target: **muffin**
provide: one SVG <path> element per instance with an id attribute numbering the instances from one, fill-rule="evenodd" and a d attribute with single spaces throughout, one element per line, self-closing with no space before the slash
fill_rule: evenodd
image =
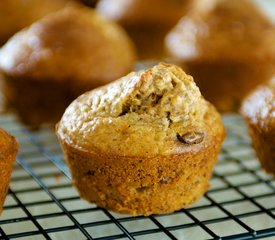
<path id="1" fill-rule="evenodd" d="M 32 23 L 45 16 L 64 7 L 67 1 L 68 0 L 1 0 L 0 3 L 0 45 L 3 45 L 10 37 L 23 28 L 32 24 Z"/>
<path id="2" fill-rule="evenodd" d="M 164 56 L 164 46 L 163 41 L 165 36 L 183 15 L 187 12 L 190 0 L 113 0 L 100 0 L 97 6 L 97 10 L 106 17 L 120 23 L 125 28 L 129 35 L 134 41 L 137 47 L 138 53 L 140 59 L 147 59 L 149 58 L 158 59 Z"/>
<path id="3" fill-rule="evenodd" d="M 273 75 L 275 67 L 275 48 L 273 43 L 275 40 L 275 30 L 274 26 L 268 18 L 249 0 L 236 1 L 218 0 L 207 1 L 197 0 L 188 16 L 181 19 L 177 25 L 166 37 L 166 46 L 170 56 L 182 64 L 185 71 L 193 76 L 196 82 L 205 98 L 215 105 L 219 111 L 223 112 L 238 111 L 243 98 L 253 89 L 258 85 L 268 80 Z M 208 4 L 206 8 L 204 3 Z"/>
<path id="4" fill-rule="evenodd" d="M 166 64 L 160 64 L 150 69 L 132 73 L 110 84 L 86 93 L 75 100 L 66 110 L 56 129 L 57 135 L 64 152 L 66 160 L 72 175 L 74 184 L 80 193 L 81 197 L 102 207 L 121 213 L 148 215 L 171 212 L 185 207 L 197 200 L 204 194 L 208 187 L 208 183 L 225 135 L 225 131 L 219 115 L 213 106 L 202 97 L 191 76 L 186 75 L 179 67 Z"/>
<path id="5" fill-rule="evenodd" d="M 100 85 L 105 84 L 126 74 L 132 70 L 135 60 L 135 51 L 132 43 L 122 28 L 98 15 L 94 10 L 80 5 L 72 4 L 61 10 L 48 16 L 22 31 L 17 34 L 7 42 L 0 52 L 0 67 L 4 75 L 4 93 L 6 100 L 6 105 L 16 111 L 23 122 L 33 127 L 37 127 L 44 123 L 56 123 L 61 117 L 64 111 L 71 101 L 84 92 Z"/>
<path id="6" fill-rule="evenodd" d="M 253 146 L 260 161 L 262 166 L 266 172 L 275 175 L 275 77 L 273 80 L 268 83 L 264 85 L 259 87 L 255 90 L 248 96 L 244 100 L 241 111 L 245 118 L 252 141 Z"/>
<path id="7" fill-rule="evenodd" d="M 1 178 L 0 185 L 0 215 L 2 214 L 4 201 L 8 192 L 9 184 L 12 171 L 13 163 L 15 161 L 16 155 L 18 151 L 18 146 L 16 141 L 14 137 L 11 136 L 2 129 L 0 127 L 0 180 Z"/>

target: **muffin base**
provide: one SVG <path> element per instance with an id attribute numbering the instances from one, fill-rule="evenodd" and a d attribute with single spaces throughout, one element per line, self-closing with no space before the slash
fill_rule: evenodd
<path id="1" fill-rule="evenodd" d="M 154 25 L 150 24 L 146 25 L 147 24 L 143 24 L 139 25 L 135 25 L 125 26 L 124 27 L 130 37 L 134 42 L 136 46 L 138 54 L 138 58 L 141 59 L 163 59 L 166 55 L 164 45 L 164 38 L 171 28 L 171 26 L 165 26 L 156 24 Z"/>
<path id="2" fill-rule="evenodd" d="M 273 129 L 264 129 L 260 126 L 255 124 L 253 124 L 247 119 L 246 121 L 252 141 L 252 144 L 260 161 L 261 165 L 267 173 L 273 174 L 275 177 L 275 125 Z"/>
<path id="3" fill-rule="evenodd" d="M 13 154 L 9 156 L 3 162 L 0 158 L 0 177 L 1 181 L 0 186 L 0 216 L 2 212 L 3 211 L 3 207 L 6 196 L 8 192 L 10 180 L 11 174 L 12 172 L 13 162 L 15 158 L 16 153 L 13 153 Z"/>
<path id="4" fill-rule="evenodd" d="M 224 61 L 220 61 L 204 62 L 205 61 L 188 62 L 184 63 L 183 68 L 189 74 L 193 76 L 196 83 L 200 89 L 203 96 L 209 101 L 221 112 L 238 112 L 243 99 L 246 95 L 258 85 L 267 81 L 273 75 L 274 71 L 273 65 L 267 62 L 266 63 L 262 62 L 257 64 L 257 62 L 251 63 L 245 63 L 229 61 Z"/>
<path id="5" fill-rule="evenodd" d="M 6 141 L 10 141 L 8 150 L 3 152 L 2 153 L 0 149 L 0 180 L 1 178 L 0 187 L 0 216 L 2 212 L 5 199 L 8 192 L 10 180 L 11 175 L 13 167 L 13 163 L 15 160 L 18 150 L 18 146 L 16 140 L 12 137 L 7 134 L 8 140 Z M 2 132 L 1 128 L 0 131 Z"/>
<path id="6" fill-rule="evenodd" d="M 88 152 L 72 147 L 59 139 L 63 148 L 65 154 L 65 158 L 72 174 L 74 184 L 82 197 L 86 200 L 95 203 L 99 206 L 120 213 L 125 213 L 133 215 L 141 214 L 146 216 L 153 214 L 168 213 L 185 207 L 196 201 L 207 191 L 212 171 L 217 159 L 217 156 L 220 149 L 220 144 L 209 145 L 199 152 L 190 152 L 179 155 L 152 157 L 140 157 L 114 156 L 107 153 Z"/>
<path id="7" fill-rule="evenodd" d="M 5 76 L 3 85 L 4 91 L 4 104 L 6 109 L 10 109 L 16 112 L 20 120 L 31 128 L 36 129 L 45 123 L 50 124 L 54 124 L 59 121 L 67 106 L 78 96 L 85 91 L 90 89 L 87 87 L 80 87 L 78 88 L 71 86 L 70 81 L 65 81 L 43 80 L 39 81 L 30 79 L 18 78 L 14 78 L 9 76 Z"/>

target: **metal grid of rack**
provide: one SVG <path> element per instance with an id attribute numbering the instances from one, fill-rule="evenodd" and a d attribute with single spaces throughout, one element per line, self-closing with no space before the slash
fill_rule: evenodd
<path id="1" fill-rule="evenodd" d="M 264 238 L 275 239 L 275 179 L 263 172 L 250 145 L 250 141 L 242 119 L 237 115 L 224 116 L 224 121 L 227 128 L 227 139 L 224 144 L 216 167 L 214 171 L 209 191 L 197 202 L 188 208 L 166 215 L 155 215 L 148 217 L 139 216 L 135 217 L 113 213 L 81 200 L 78 194 L 72 185 L 69 172 L 63 160 L 63 156 L 55 136 L 53 130 L 46 127 L 37 132 L 32 132 L 20 125 L 12 115 L 3 115 L 0 120 L 0 126 L 16 136 L 20 144 L 20 152 L 15 164 L 9 193 L 5 202 L 4 211 L 0 219 L 0 239 L 117 239 L 232 239 L 243 239 Z"/>

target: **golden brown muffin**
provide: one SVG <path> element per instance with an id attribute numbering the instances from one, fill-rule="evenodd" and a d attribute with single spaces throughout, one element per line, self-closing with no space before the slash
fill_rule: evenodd
<path id="1" fill-rule="evenodd" d="M 252 141 L 253 146 L 255 149 L 262 166 L 266 172 L 275 175 L 275 79 L 274 79 L 265 85 L 259 87 L 246 97 L 244 101 L 241 109 L 246 121 Z"/>
<path id="2" fill-rule="evenodd" d="M 125 33 L 123 29 L 116 24 L 104 19 L 93 10 L 89 8 L 73 4 L 60 11 L 50 15 L 17 34 L 7 42 L 0 52 L 0 67 L 4 73 L 5 77 L 4 89 L 8 105 L 16 110 L 23 121 L 29 125 L 36 126 L 46 122 L 55 123 L 59 120 L 65 109 L 71 101 L 84 92 L 93 88 L 107 83 L 115 79 L 124 75 L 132 70 L 135 59 L 135 52 L 132 43 Z"/>
<path id="3" fill-rule="evenodd" d="M 1 0 L 0 3 L 0 45 L 4 44 L 10 37 L 23 28 L 32 24 L 32 23 L 45 16 L 64 7 L 68 0 Z"/>
<path id="4" fill-rule="evenodd" d="M 212 105 L 202 97 L 191 76 L 186 75 L 179 67 L 166 64 L 160 64 L 150 69 L 132 73 L 108 85 L 83 94 L 68 107 L 57 127 L 57 134 L 73 178 L 74 183 L 82 198 L 95 203 L 99 206 L 121 213 L 149 215 L 154 214 L 171 212 L 185 207 L 194 202 L 204 194 L 208 187 L 208 182 L 224 137 L 225 131 L 220 116 Z"/>
<path id="5" fill-rule="evenodd" d="M 187 11 L 190 0 L 114 0 L 100 0 L 97 6 L 97 10 L 106 17 L 120 23 L 125 28 L 129 35 L 134 41 L 138 50 L 139 58 L 143 59 L 150 58 L 157 59 L 164 56 L 164 52 L 163 41 L 165 36 L 168 32 Z"/>
<path id="6" fill-rule="evenodd" d="M 218 0 L 206 1 L 195 1 L 195 6 L 189 15 L 183 18 L 177 25 L 168 35 L 166 39 L 166 45 L 171 56 L 175 58 L 184 65 L 184 70 L 193 76 L 201 91 L 205 98 L 214 104 L 220 112 L 238 111 L 242 100 L 245 95 L 259 84 L 265 82 L 274 73 L 275 65 L 275 48 L 273 43 L 275 40 L 275 30 L 274 26 L 260 11 L 253 3 L 248 0 L 236 1 Z M 202 4 L 207 3 L 207 7 Z"/>
<path id="7" fill-rule="evenodd" d="M 4 201 L 8 192 L 9 184 L 12 171 L 13 163 L 15 160 L 18 150 L 18 145 L 14 137 L 10 136 L 7 132 L 0 128 L 0 180 L 1 178 L 0 185 L 0 215 L 2 214 Z"/>

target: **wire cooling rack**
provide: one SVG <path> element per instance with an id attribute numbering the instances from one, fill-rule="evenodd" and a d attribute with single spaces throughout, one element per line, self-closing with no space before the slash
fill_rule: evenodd
<path id="1" fill-rule="evenodd" d="M 237 115 L 229 115 L 224 117 L 224 121 L 227 128 L 227 139 L 224 144 L 211 181 L 211 188 L 200 200 L 190 207 L 168 215 L 155 215 L 148 217 L 139 216 L 135 217 L 113 213 L 81 200 L 71 183 L 70 175 L 63 159 L 62 153 L 52 129 L 44 128 L 37 132 L 32 132 L 20 125 L 12 115 L 3 115 L 0 120 L 0 126 L 16 136 L 20 144 L 20 152 L 16 161 L 8 195 L 4 207 L 4 211 L 0 219 L 0 239 L 113 239 L 189 239 L 243 239 L 264 238 L 275 239 L 275 179 L 265 174 L 260 167 L 253 151 L 242 119 Z"/>

